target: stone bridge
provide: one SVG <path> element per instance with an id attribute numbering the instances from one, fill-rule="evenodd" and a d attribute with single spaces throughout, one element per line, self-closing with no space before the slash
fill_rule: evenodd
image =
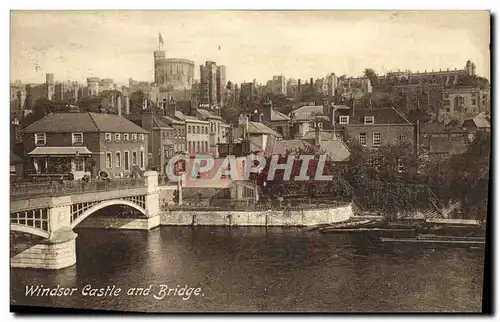
<path id="1" fill-rule="evenodd" d="M 68 192 L 63 191 L 54 196 L 25 196 L 30 199 L 11 200 L 10 207 L 11 247 L 11 267 L 22 267 L 56 269 L 72 266 L 76 263 L 76 254 L 75 241 L 77 234 L 73 232 L 74 228 L 87 218 L 102 208 L 115 205 L 123 205 L 136 209 L 141 215 L 136 218 L 122 218 L 123 222 L 119 228 L 128 229 L 150 229 L 160 225 L 160 205 L 158 181 L 158 174 L 153 171 L 149 171 L 144 174 L 145 180 L 133 186 L 117 187 L 113 190 L 97 191 L 80 191 L 80 193 Z M 19 241 L 17 237 L 30 235 L 30 241 Z"/>

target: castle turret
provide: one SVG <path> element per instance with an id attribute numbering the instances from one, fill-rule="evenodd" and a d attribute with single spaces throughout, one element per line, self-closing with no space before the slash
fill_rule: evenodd
<path id="1" fill-rule="evenodd" d="M 465 69 L 467 74 L 471 76 L 472 74 L 473 76 L 472 64 L 470 60 L 469 59 L 466 63 Z"/>

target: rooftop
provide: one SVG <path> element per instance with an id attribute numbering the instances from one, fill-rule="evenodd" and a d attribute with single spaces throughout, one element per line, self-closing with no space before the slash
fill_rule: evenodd
<path id="1" fill-rule="evenodd" d="M 147 131 L 124 117 L 113 114 L 107 114 L 88 112 L 83 113 L 51 113 L 24 129 L 23 133 L 34 133 L 38 132 L 45 133 L 67 133 L 80 132 L 84 133 L 89 132 L 112 132 L 121 133 L 125 132 L 140 133 L 148 133 Z"/>
<path id="2" fill-rule="evenodd" d="M 384 107 L 382 108 L 356 108 L 352 110 L 349 122 L 351 124 L 364 124 L 365 116 L 374 116 L 374 124 L 410 124 L 410 122 L 400 113 L 393 107 Z"/>

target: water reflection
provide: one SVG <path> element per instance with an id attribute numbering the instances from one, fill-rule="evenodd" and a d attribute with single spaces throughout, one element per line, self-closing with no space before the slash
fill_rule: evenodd
<path id="1" fill-rule="evenodd" d="M 325 234 L 304 231 L 298 228 L 274 228 L 252 227 L 231 228 L 203 227 L 162 227 L 149 232 L 87 229 L 80 229 L 77 241 L 77 266 L 59 271 L 49 271 L 18 269 L 12 269 L 12 300 L 19 304 L 143 311 L 385 311 L 480 311 L 482 288 L 483 253 L 479 250 L 444 248 L 436 249 L 381 247 L 365 236 Z M 123 289 L 153 285 L 166 284 L 172 287 L 178 286 L 203 287 L 203 295 L 185 301 L 178 297 L 167 297 L 158 301 L 149 296 L 92 298 L 79 296 L 64 298 L 30 298 L 24 296 L 24 285 L 35 283 L 54 286 L 59 285 L 82 288 L 88 284 L 99 286 L 114 285 Z"/>

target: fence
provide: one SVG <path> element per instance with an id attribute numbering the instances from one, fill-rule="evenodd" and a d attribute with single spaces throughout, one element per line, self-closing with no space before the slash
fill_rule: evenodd
<path id="1" fill-rule="evenodd" d="M 161 186 L 170 186 L 179 184 L 175 181 L 169 180 L 168 176 L 159 174 L 161 175 L 158 176 L 158 185 Z"/>
<path id="2" fill-rule="evenodd" d="M 346 205 L 351 201 L 343 200 L 319 199 L 298 198 L 294 199 L 274 200 L 262 201 L 257 203 L 251 198 L 242 200 L 222 199 L 217 199 L 205 202 L 189 202 L 189 200 L 183 200 L 184 205 L 169 205 L 165 204 L 161 207 L 166 210 L 202 211 L 256 211 L 279 210 L 302 210 L 323 209 L 336 207 Z"/>
<path id="3" fill-rule="evenodd" d="M 142 178 L 119 178 L 121 179 L 101 180 L 97 180 L 88 182 L 80 181 L 49 182 L 37 183 L 29 183 L 25 182 L 21 183 L 11 183 L 10 190 L 10 196 L 11 200 L 15 200 L 40 197 L 52 197 L 86 193 L 104 191 L 108 191 L 144 187 L 146 186 L 146 181 Z"/>

